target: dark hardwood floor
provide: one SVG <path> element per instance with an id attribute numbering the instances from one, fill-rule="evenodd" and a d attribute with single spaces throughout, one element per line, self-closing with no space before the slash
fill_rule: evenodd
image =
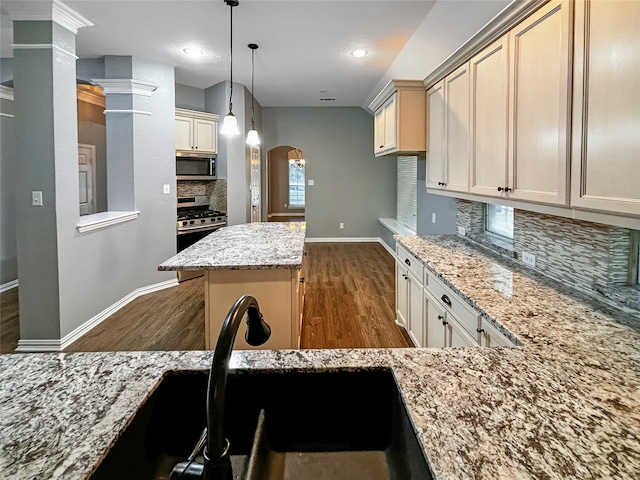
<path id="1" fill-rule="evenodd" d="M 397 348 L 410 346 L 405 333 L 395 324 L 394 289 L 394 260 L 378 243 L 311 243 L 306 245 L 307 253 L 305 271 L 306 287 L 301 348 Z M 182 283 L 178 286 L 145 295 L 134 300 L 107 319 L 69 347 L 67 351 L 192 350 L 204 348 L 204 278 L 197 278 Z M 19 335 L 18 288 L 0 294 L 1 321 L 0 325 L 1 353 L 15 352 Z"/>
<path id="2" fill-rule="evenodd" d="M 305 216 L 274 216 L 268 218 L 269 223 L 270 222 L 304 222 L 305 220 Z"/>

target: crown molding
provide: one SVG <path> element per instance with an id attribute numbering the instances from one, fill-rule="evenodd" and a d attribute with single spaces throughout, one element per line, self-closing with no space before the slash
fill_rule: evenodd
<path id="1" fill-rule="evenodd" d="M 150 97 L 153 91 L 157 89 L 158 85 L 148 82 L 131 79 L 91 79 L 91 82 L 103 89 L 105 95 L 112 94 L 130 94 Z"/>
<path id="2" fill-rule="evenodd" d="M 14 101 L 14 89 L 6 86 L 0 85 L 0 99 L 8 100 L 10 101 Z"/>
<path id="3" fill-rule="evenodd" d="M 13 21 L 52 21 L 60 25 L 75 34 L 77 34 L 79 28 L 94 26 L 94 23 L 87 19 L 65 4 L 58 0 L 40 1 L 26 1 L 11 1 L 3 2 L 3 9 L 7 11 Z"/>
<path id="4" fill-rule="evenodd" d="M 117 110 L 114 109 L 110 110 L 104 110 L 103 114 L 136 114 L 140 115 L 151 116 L 152 114 L 151 112 L 139 110 Z"/>
<path id="5" fill-rule="evenodd" d="M 413 90 L 416 91 L 425 91 L 424 85 L 422 80 L 391 79 L 369 105 L 369 109 L 373 111 L 377 110 L 393 93 L 400 90 L 405 91 Z"/>

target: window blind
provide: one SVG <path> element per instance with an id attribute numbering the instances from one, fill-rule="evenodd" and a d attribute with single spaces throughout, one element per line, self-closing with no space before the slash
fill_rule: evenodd
<path id="1" fill-rule="evenodd" d="M 414 156 L 410 157 L 397 157 L 397 211 L 396 216 L 398 222 L 414 231 L 417 231 L 417 157 Z"/>

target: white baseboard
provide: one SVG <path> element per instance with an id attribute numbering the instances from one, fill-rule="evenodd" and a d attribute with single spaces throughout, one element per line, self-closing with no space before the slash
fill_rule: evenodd
<path id="1" fill-rule="evenodd" d="M 305 216 L 305 213 L 295 213 L 291 212 L 293 213 L 274 213 L 268 214 L 268 217 L 290 217 L 301 216 Z"/>
<path id="2" fill-rule="evenodd" d="M 324 243 L 322 242 L 331 243 L 338 243 L 342 242 L 347 243 L 359 243 L 378 242 L 380 238 L 376 237 L 334 237 L 330 238 L 306 238 L 304 242 L 311 243 Z"/>
<path id="3" fill-rule="evenodd" d="M 17 352 L 37 352 L 62 351 L 109 317 L 135 299 L 143 295 L 168 288 L 178 285 L 177 278 L 139 288 L 130 293 L 90 319 L 59 340 L 37 340 L 21 339 L 18 343 Z"/>
<path id="4" fill-rule="evenodd" d="M 0 284 L 0 293 L 4 292 L 11 289 L 18 287 L 19 283 L 18 279 L 12 281 L 10 281 L 3 284 Z"/>
<path id="5" fill-rule="evenodd" d="M 382 238 L 378 238 L 379 243 L 382 245 L 393 258 L 396 259 L 396 254 L 386 243 Z"/>

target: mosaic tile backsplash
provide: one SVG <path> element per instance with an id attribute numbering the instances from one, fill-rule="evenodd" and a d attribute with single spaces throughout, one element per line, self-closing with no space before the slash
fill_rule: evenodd
<path id="1" fill-rule="evenodd" d="M 199 195 L 208 195 L 210 198 L 210 208 L 227 213 L 227 179 L 218 179 L 214 181 L 207 181 L 203 182 L 199 181 L 177 181 L 177 196 L 181 197 Z"/>
<path id="2" fill-rule="evenodd" d="M 629 254 L 631 242 L 631 231 L 624 228 L 609 226 L 515 209 L 514 214 L 514 230 L 513 249 L 517 260 L 521 260 L 522 251 L 536 255 L 536 270 L 549 277 L 587 292 L 599 291 L 601 286 L 622 286 L 627 284 L 629 273 Z M 457 199 L 457 225 L 465 228 L 472 238 L 484 231 L 484 205 L 480 203 Z"/>

